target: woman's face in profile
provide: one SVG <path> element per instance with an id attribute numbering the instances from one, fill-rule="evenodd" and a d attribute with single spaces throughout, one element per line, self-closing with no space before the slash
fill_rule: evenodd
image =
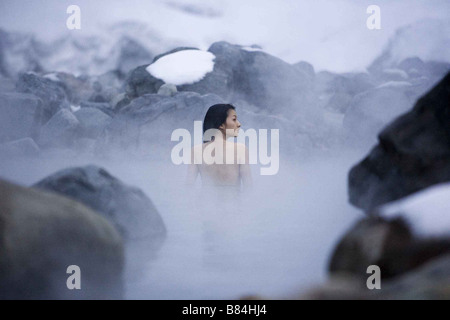
<path id="1" fill-rule="evenodd" d="M 241 126 L 240 122 L 237 119 L 237 114 L 235 110 L 231 109 L 228 112 L 228 116 L 224 125 L 221 126 L 221 128 L 226 130 L 226 136 L 229 137 L 237 137 L 239 133 L 239 129 Z"/>

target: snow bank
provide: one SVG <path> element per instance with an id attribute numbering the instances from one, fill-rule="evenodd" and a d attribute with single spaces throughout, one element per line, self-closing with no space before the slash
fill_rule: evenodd
<path id="1" fill-rule="evenodd" d="M 149 66 L 145 69 L 153 76 L 164 81 L 164 82 L 176 85 L 193 84 L 203 79 L 207 73 L 212 72 L 214 68 L 214 64 L 215 56 L 210 52 L 198 50 L 183 50 L 164 56 Z"/>
<path id="2" fill-rule="evenodd" d="M 385 205 L 380 208 L 380 212 L 381 216 L 389 218 L 401 216 L 405 218 L 410 224 L 414 232 L 419 236 L 446 236 L 450 235 L 450 183 L 447 183 L 434 186 L 405 198 Z"/>

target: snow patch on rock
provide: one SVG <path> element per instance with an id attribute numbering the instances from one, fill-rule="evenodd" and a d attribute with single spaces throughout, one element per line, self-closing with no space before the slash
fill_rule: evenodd
<path id="1" fill-rule="evenodd" d="M 391 218 L 401 216 L 406 219 L 418 236 L 446 236 L 450 235 L 450 183 L 445 183 L 434 186 L 399 200 L 387 204 L 380 207 L 379 211 L 382 217 Z"/>
<path id="2" fill-rule="evenodd" d="M 215 56 L 210 52 L 198 50 L 183 50 L 165 56 L 161 58 L 154 63 L 148 66 L 146 69 L 151 75 L 168 83 L 175 85 L 193 84 L 201 80 L 209 73 L 213 71 Z"/>

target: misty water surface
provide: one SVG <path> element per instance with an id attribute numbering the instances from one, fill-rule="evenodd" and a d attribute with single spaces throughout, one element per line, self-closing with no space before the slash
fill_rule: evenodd
<path id="1" fill-rule="evenodd" d="M 149 252 L 150 248 L 129 246 L 126 277 L 127 298 L 144 299 L 210 299 L 237 298 L 249 294 L 258 294 L 268 296 L 280 296 L 300 291 L 321 283 L 325 278 L 328 258 L 337 241 L 361 213 L 347 203 L 346 183 L 348 169 L 357 161 L 360 154 L 348 152 L 338 156 L 316 157 L 296 162 L 281 158 L 279 174 L 272 176 L 260 176 L 258 166 L 253 167 L 254 189 L 249 193 L 242 193 L 236 197 L 226 192 L 217 194 L 203 190 L 200 183 L 194 188 L 186 188 L 183 184 L 186 167 L 173 165 L 170 161 L 120 159 L 112 160 L 57 155 L 50 158 L 13 160 L 4 162 L 0 167 L 0 176 L 23 185 L 30 185 L 60 169 L 91 164 L 100 165 L 127 184 L 139 187 L 151 198 L 165 222 L 168 230 L 167 240 L 155 257 Z"/>

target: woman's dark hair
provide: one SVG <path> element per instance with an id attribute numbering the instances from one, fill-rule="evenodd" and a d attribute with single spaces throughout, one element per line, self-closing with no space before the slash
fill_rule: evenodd
<path id="1" fill-rule="evenodd" d="M 217 104 L 212 106 L 208 109 L 208 110 L 205 116 L 203 124 L 203 133 L 204 135 L 206 131 L 210 129 L 219 129 L 220 126 L 225 123 L 228 116 L 228 111 L 232 109 L 232 110 L 236 110 L 234 106 L 230 104 Z"/>

